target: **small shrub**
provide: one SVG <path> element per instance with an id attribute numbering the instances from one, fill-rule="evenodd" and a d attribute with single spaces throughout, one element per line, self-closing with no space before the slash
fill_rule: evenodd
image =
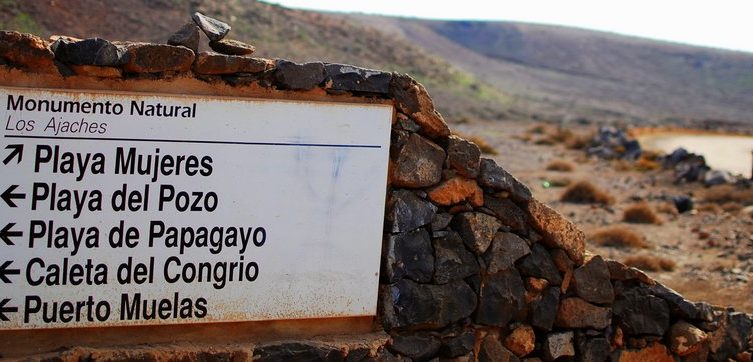
<path id="1" fill-rule="evenodd" d="M 721 205 L 721 209 L 725 211 L 725 212 L 734 213 L 741 212 L 739 211 L 743 210 L 743 205 L 737 202 L 728 202 Z"/>
<path id="2" fill-rule="evenodd" d="M 547 129 L 548 128 L 544 125 L 536 125 L 530 128 L 529 128 L 527 132 L 530 134 L 537 134 L 541 135 L 546 133 Z"/>
<path id="3" fill-rule="evenodd" d="M 669 215 L 673 215 L 675 216 L 679 214 L 676 207 L 673 203 L 668 202 L 665 202 L 661 203 L 656 206 L 656 210 L 661 213 Z"/>
<path id="4" fill-rule="evenodd" d="M 597 245 L 609 247 L 624 248 L 649 248 L 650 246 L 645 240 L 643 236 L 632 230 L 625 227 L 618 226 L 603 229 L 596 231 L 590 238 L 591 242 Z"/>
<path id="5" fill-rule="evenodd" d="M 587 204 L 595 204 L 610 205 L 615 202 L 612 196 L 598 188 L 588 181 L 580 181 L 568 187 L 561 196 L 561 201 L 565 202 Z"/>
<path id="6" fill-rule="evenodd" d="M 584 150 L 589 147 L 594 136 L 593 134 L 577 134 L 570 138 L 566 143 L 566 147 L 570 149 L 577 150 Z"/>
<path id="7" fill-rule="evenodd" d="M 552 146 L 556 144 L 554 141 L 547 137 L 543 137 L 536 139 L 534 142 L 535 145 L 539 145 Z"/>
<path id="8" fill-rule="evenodd" d="M 623 221 L 630 223 L 655 224 L 660 225 L 663 223 L 662 222 L 657 215 L 647 203 L 643 202 L 628 207 L 623 214 Z"/>
<path id="9" fill-rule="evenodd" d="M 753 204 L 753 188 L 741 187 L 734 185 L 724 184 L 726 185 L 719 185 L 708 188 L 702 194 L 702 198 L 707 202 L 722 204 L 730 202 L 736 202 L 745 205 Z"/>
<path id="10" fill-rule="evenodd" d="M 567 161 L 561 160 L 555 160 L 551 162 L 546 166 L 546 170 L 550 171 L 567 172 L 571 172 L 574 170 L 575 166 L 571 163 Z"/>
<path id="11" fill-rule="evenodd" d="M 564 177 L 556 177 L 549 180 L 550 187 L 565 187 L 570 185 L 572 181 L 568 178 Z"/>
<path id="12" fill-rule="evenodd" d="M 636 161 L 634 166 L 636 170 L 645 172 L 646 171 L 650 171 L 657 170 L 661 168 L 661 164 L 658 162 L 654 160 L 647 158 L 642 157 Z"/>
<path id="13" fill-rule="evenodd" d="M 718 214 L 722 212 L 723 210 L 718 204 L 710 203 L 705 203 L 696 207 L 697 210 L 701 212 L 705 212 L 714 214 Z"/>
<path id="14" fill-rule="evenodd" d="M 649 255 L 637 255 L 635 256 L 630 256 L 623 261 L 625 265 L 637 268 L 646 271 L 656 272 L 663 271 L 674 271 L 676 267 L 676 262 L 670 259 Z"/>
<path id="15" fill-rule="evenodd" d="M 653 150 L 643 150 L 641 154 L 641 158 L 650 161 L 659 161 L 661 157 L 665 156 L 662 152 Z"/>

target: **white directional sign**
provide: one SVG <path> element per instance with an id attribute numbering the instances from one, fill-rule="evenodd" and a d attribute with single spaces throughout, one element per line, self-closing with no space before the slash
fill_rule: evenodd
<path id="1" fill-rule="evenodd" d="M 375 315 L 392 107 L 387 105 L 326 103 L 91 92 L 0 88 L 0 118 L 3 124 L 0 153 L 0 329 L 50 328 L 293 319 Z"/>

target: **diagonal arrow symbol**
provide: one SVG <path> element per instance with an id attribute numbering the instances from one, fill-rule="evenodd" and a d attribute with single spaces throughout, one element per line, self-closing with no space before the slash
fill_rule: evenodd
<path id="1" fill-rule="evenodd" d="M 17 207 L 16 203 L 12 200 L 17 199 L 25 199 L 26 195 L 27 194 L 19 193 L 14 193 L 12 192 L 18 188 L 18 185 L 12 185 L 4 192 L 0 196 L 10 207 Z"/>
<path id="2" fill-rule="evenodd" d="M 0 301 L 0 321 L 10 321 L 10 319 L 4 314 L 7 313 L 13 313 L 18 312 L 18 307 L 8 307 L 4 306 L 11 300 L 9 298 L 5 298 Z"/>
<path id="3" fill-rule="evenodd" d="M 22 236 L 22 232 L 20 231 L 13 231 L 11 230 L 15 224 L 16 223 L 9 223 L 1 230 L 0 231 L 0 239 L 2 239 L 6 244 L 10 246 L 14 245 L 10 238 L 14 237 L 18 237 Z"/>
<path id="4" fill-rule="evenodd" d="M 5 283 L 12 283 L 12 281 L 6 276 L 11 275 L 19 275 L 21 270 L 17 269 L 9 269 L 9 268 L 12 263 L 12 261 L 7 261 L 1 265 L 0 266 L 0 280 L 1 280 Z"/>
<path id="5" fill-rule="evenodd" d="M 3 161 L 3 164 L 7 165 L 9 162 L 13 160 L 17 155 L 17 159 L 18 159 L 16 163 L 20 163 L 22 159 L 23 149 L 23 145 L 21 144 L 15 144 L 13 145 L 9 145 L 4 148 L 6 149 L 10 149 L 11 151 L 8 155 Z"/>

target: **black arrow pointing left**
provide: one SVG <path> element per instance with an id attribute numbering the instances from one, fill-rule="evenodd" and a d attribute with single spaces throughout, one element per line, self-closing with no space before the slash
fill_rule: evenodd
<path id="1" fill-rule="evenodd" d="M 15 224 L 16 223 L 9 223 L 1 230 L 0 231 L 0 240 L 2 240 L 9 246 L 13 246 L 14 244 L 11 239 L 13 237 L 18 237 L 22 236 L 22 232 L 20 231 L 13 231 L 11 230 Z"/>
<path id="2" fill-rule="evenodd" d="M 3 161 L 3 164 L 7 165 L 7 164 L 15 158 L 17 158 L 17 162 L 15 163 L 20 163 L 22 159 L 23 149 L 23 145 L 21 144 L 16 144 L 12 145 L 8 145 L 5 149 L 8 149 L 12 151 L 6 157 Z"/>
<path id="3" fill-rule="evenodd" d="M 0 321 L 10 321 L 10 319 L 4 314 L 7 313 L 13 313 L 18 312 L 18 307 L 6 307 L 6 304 L 11 301 L 10 300 L 9 298 L 5 298 L 0 301 Z"/>
<path id="4" fill-rule="evenodd" d="M 12 185 L 4 192 L 0 196 L 1 199 L 5 201 L 8 206 L 13 207 L 17 207 L 16 203 L 12 200 L 17 199 L 25 199 L 26 195 L 27 194 L 19 193 L 13 193 L 13 191 L 20 185 Z"/>
<path id="5" fill-rule="evenodd" d="M 17 269 L 9 269 L 9 268 L 12 263 L 12 261 L 7 261 L 1 265 L 0 266 L 0 280 L 1 280 L 5 283 L 12 283 L 12 281 L 7 277 L 10 275 L 19 275 L 21 270 Z"/>

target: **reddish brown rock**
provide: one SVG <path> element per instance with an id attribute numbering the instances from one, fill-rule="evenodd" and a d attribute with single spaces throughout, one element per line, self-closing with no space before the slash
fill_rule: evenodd
<path id="1" fill-rule="evenodd" d="M 122 72 L 119 68 L 111 67 L 107 67 L 84 65 L 69 65 L 69 69 L 70 68 L 78 75 L 94 77 L 105 78 L 122 78 Z"/>
<path id="2" fill-rule="evenodd" d="M 535 347 L 535 340 L 536 338 L 535 333 L 532 327 L 527 325 L 521 325 L 513 330 L 504 340 L 504 346 L 520 358 L 527 355 L 533 351 Z"/>
<path id="3" fill-rule="evenodd" d="M 512 352 L 503 347 L 500 341 L 493 335 L 487 335 L 480 345 L 478 357 L 478 362 L 518 362 L 519 360 Z"/>
<path id="4" fill-rule="evenodd" d="M 432 139 L 447 137 L 450 135 L 450 131 L 446 123 L 440 114 L 436 111 L 431 98 L 424 87 L 409 76 L 405 75 L 394 74 L 391 80 L 390 86 L 390 90 L 398 110 L 407 115 L 412 119 L 421 127 L 418 132 Z"/>
<path id="5" fill-rule="evenodd" d="M 124 56 L 126 62 L 123 66 L 124 71 L 133 73 L 184 72 L 189 71 L 194 60 L 194 52 L 186 47 L 160 44 L 140 43 L 125 43 L 126 52 Z"/>
<path id="6" fill-rule="evenodd" d="M 684 321 L 679 321 L 670 328 L 668 337 L 671 351 L 679 356 L 684 357 L 697 354 L 707 347 L 708 337 L 706 333 L 691 324 Z"/>
<path id="7" fill-rule="evenodd" d="M 656 343 L 648 347 L 638 350 L 618 350 L 613 355 L 612 361 L 623 362 L 673 362 L 675 361 L 665 346 L 658 343 Z"/>
<path id="8" fill-rule="evenodd" d="M 460 235 L 467 247 L 477 255 L 483 254 L 489 247 L 495 234 L 501 225 L 497 219 L 491 216 L 482 213 L 474 212 L 465 212 L 454 215 L 451 225 Z"/>
<path id="9" fill-rule="evenodd" d="M 559 327 L 570 328 L 584 328 L 603 329 L 610 325 L 611 321 L 612 312 L 611 308 L 600 307 L 591 304 L 577 297 L 572 297 L 561 300 L 559 305 L 556 318 L 555 325 Z"/>
<path id="10" fill-rule="evenodd" d="M 442 206 L 450 206 L 464 201 L 468 201 L 474 206 L 479 206 L 483 205 L 483 191 L 474 180 L 460 177 L 454 177 L 441 183 L 428 192 L 428 198 L 436 204 Z"/>
<path id="11" fill-rule="evenodd" d="M 397 144 L 393 143 L 393 147 L 391 151 L 393 163 L 390 175 L 393 187 L 422 188 L 434 185 L 441 180 L 442 168 L 445 157 L 445 153 L 443 149 L 420 135 L 413 133 L 406 137 L 404 141 Z"/>
<path id="12" fill-rule="evenodd" d="M 536 200 L 532 199 L 527 205 L 526 210 L 530 217 L 534 227 L 543 237 L 542 243 L 550 247 L 563 249 L 568 255 L 572 261 L 579 265 L 583 264 L 585 256 L 585 234 L 580 230 L 571 222 L 552 209 Z"/>
<path id="13" fill-rule="evenodd" d="M 193 65 L 194 72 L 201 74 L 223 74 L 246 73 L 259 73 L 272 68 L 273 64 L 270 60 L 259 58 L 255 58 L 240 56 L 226 55 L 209 52 L 201 52 L 197 57 Z"/>
<path id="14" fill-rule="evenodd" d="M 252 55 L 255 51 L 255 46 L 236 40 L 223 39 L 218 41 L 210 41 L 209 45 L 211 49 L 219 53 L 229 55 Z"/>
<path id="15" fill-rule="evenodd" d="M 53 63 L 54 54 L 49 48 L 47 42 L 41 38 L 31 34 L 21 33 L 13 31 L 0 31 L 0 56 L 17 66 L 28 68 L 39 71 L 51 72 L 55 70 Z"/>

